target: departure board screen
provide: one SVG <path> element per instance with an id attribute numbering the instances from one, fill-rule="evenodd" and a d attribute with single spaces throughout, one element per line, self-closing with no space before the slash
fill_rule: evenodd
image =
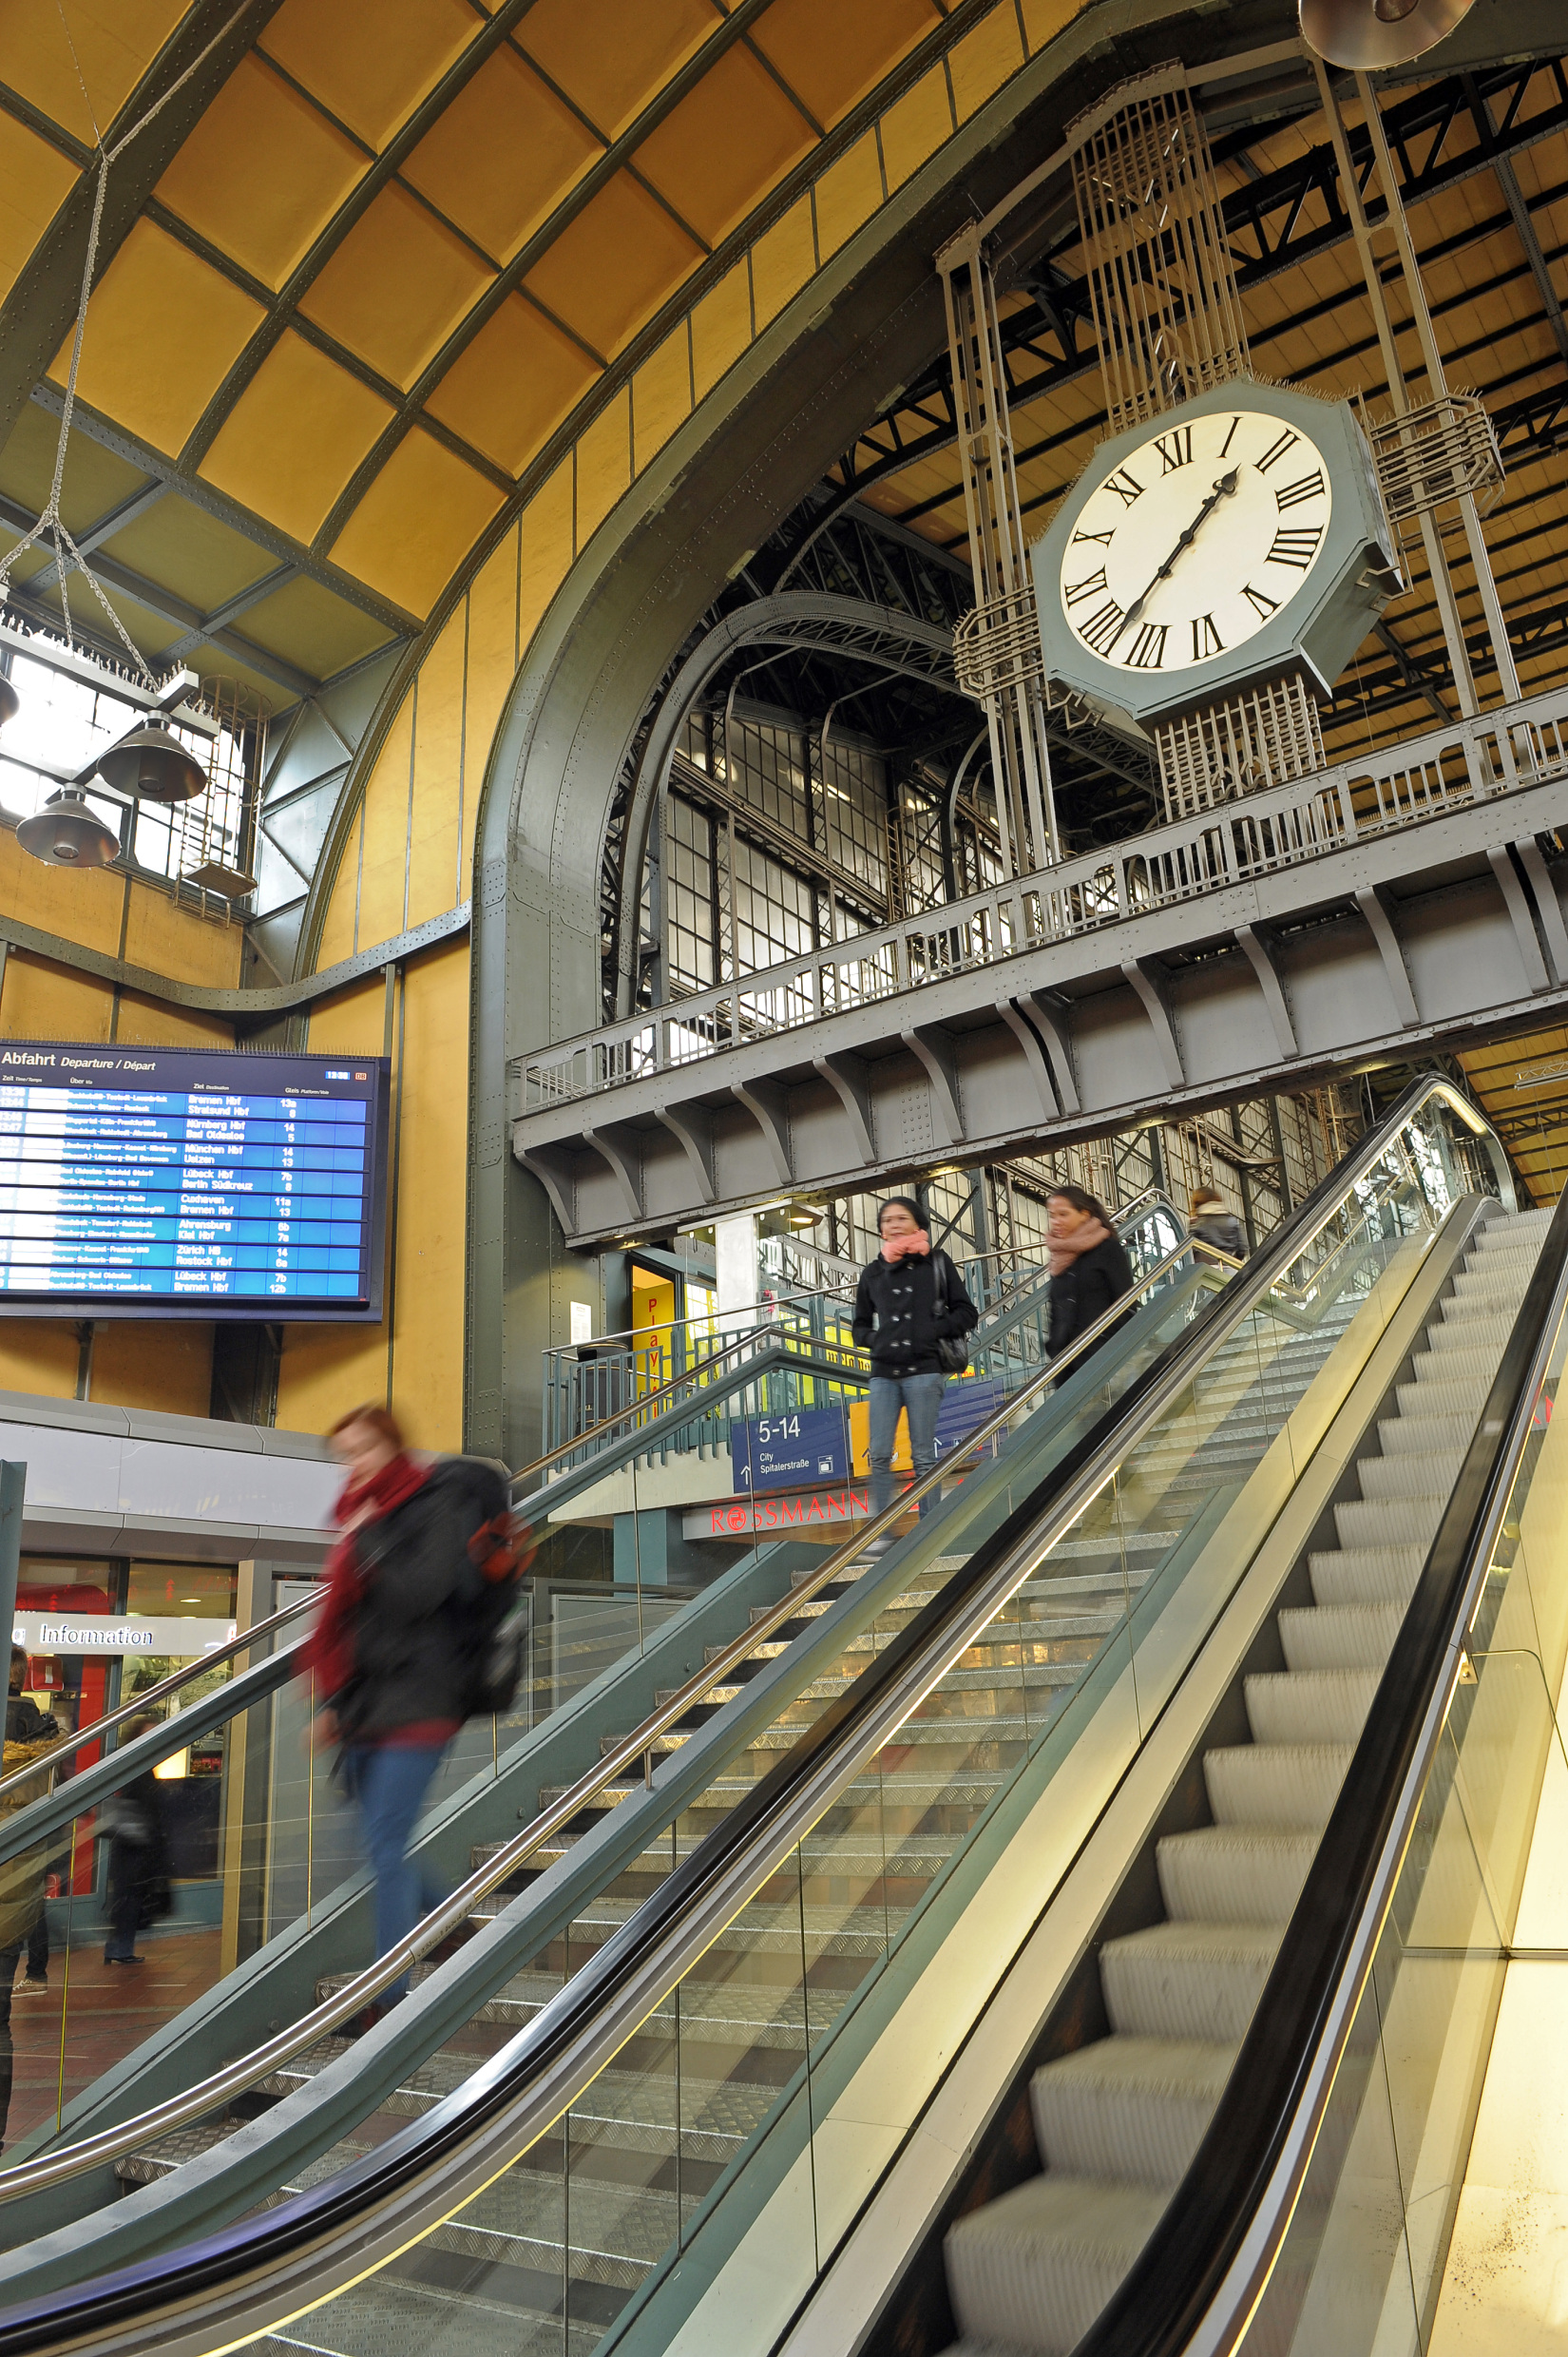
<path id="1" fill-rule="evenodd" d="M 0 1041 L 0 1294 L 5 1308 L 35 1314 L 377 1319 L 380 1315 L 388 1066 L 380 1057 L 335 1058 Z"/>

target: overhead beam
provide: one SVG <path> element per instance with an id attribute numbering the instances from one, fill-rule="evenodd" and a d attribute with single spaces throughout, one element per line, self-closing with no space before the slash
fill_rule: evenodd
<path id="1" fill-rule="evenodd" d="M 80 556 L 90 556 L 103 543 L 138 519 L 166 495 L 168 487 L 163 480 L 156 480 L 137 490 L 83 532 L 71 535 Z M 53 558 L 41 571 L 29 577 L 28 586 L 37 596 L 54 586 L 62 577 L 62 565 Z M 76 570 L 75 562 L 67 553 L 64 569 L 68 575 Z"/>

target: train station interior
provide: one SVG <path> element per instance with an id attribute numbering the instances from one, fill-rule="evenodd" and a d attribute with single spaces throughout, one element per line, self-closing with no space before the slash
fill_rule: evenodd
<path id="1" fill-rule="evenodd" d="M 1554 1419 L 1568 1332 L 1568 11 L 1556 0 L 0 0 L 0 1607 L 14 1630 L 0 1798 L 0 2357 L 1568 2357 L 1568 1434 Z M 449 1548 L 447 1601 L 411 1603 L 401 1716 L 373 1717 L 371 1637 L 413 1560 L 410 1511 Z"/>

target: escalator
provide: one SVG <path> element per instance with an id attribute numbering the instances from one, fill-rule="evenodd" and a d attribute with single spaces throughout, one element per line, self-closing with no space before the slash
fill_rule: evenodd
<path id="1" fill-rule="evenodd" d="M 292 1650 L 309 1589 L 270 1621 L 143 1695 L 81 1738 L 124 1747 L 48 1796 L 0 1819 L 0 1878 L 45 1845 L 67 1858 L 91 1939 L 94 1813 L 132 1773 L 201 1765 L 221 1773 L 222 1936 L 155 1938 L 135 1991 L 107 1988 L 109 1975 L 80 1954 L 57 2002 L 17 2012 L 16 2088 L 4 2127 L 11 2162 L 102 2135 L 252 2051 L 355 1981 L 349 1962 L 367 1945 L 367 1877 L 353 1868 L 353 1828 L 305 1739 L 313 1698 L 294 1676 Z M 730 1569 L 685 1598 L 665 1587 L 586 1591 L 597 1627 L 619 1617 L 625 1650 L 586 1679 L 547 1624 L 517 1704 L 504 1720 L 473 1722 L 450 1755 L 414 1849 L 420 1868 L 447 1885 L 487 1866 L 511 1830 L 581 1778 L 602 1751 L 605 1729 L 628 1730 L 720 1654 L 735 1683 L 786 1651 L 855 1576 L 853 1563 L 832 1567 L 824 1547 L 790 1540 L 733 1549 Z M 575 1431 L 516 1483 L 518 1511 L 544 1525 L 546 1550 L 561 1536 L 547 1519 L 577 1495 L 613 1478 L 634 1507 L 672 1452 L 711 1453 L 730 1419 L 828 1401 L 848 1412 L 864 1372 L 832 1333 L 795 1333 L 772 1325 L 723 1337 L 667 1380 L 632 1396 L 590 1431 Z M 79 2172 L 49 2204 L 54 2218 L 98 2203 L 222 2139 L 248 2105 L 273 2102 L 344 2050 L 330 2018 L 240 2091 L 239 2103 L 94 2173 Z M 965 1459 L 964 1432 L 1011 1399 L 1004 1425 L 1038 1409 L 1042 1391 L 1039 1287 L 1016 1286 L 983 1332 L 1000 1329 L 995 1366 L 979 1351 L 979 1380 L 954 1389 L 974 1405 L 954 1420 L 949 1467 Z M 1163 1201 L 1130 1208 L 1128 1221 L 1162 1333 L 1210 1297 L 1214 1276 L 1193 1266 Z M 707 1679 L 651 1743 L 602 1775 L 579 1815 L 607 1810 L 642 1782 L 647 1759 L 682 1743 L 729 1692 Z M 1032 1435 L 1036 1455 L 1082 1419 L 1075 1398 L 1050 1397 Z M 1096 1400 L 1145 1347 L 1138 1321 L 1102 1354 Z M 504 1903 L 488 1888 L 472 1896 L 459 1931 L 483 1924 Z M 149 1704 L 170 1715 L 139 1733 Z M 40 1779 L 17 1779 L 25 1801 Z"/>
<path id="2" fill-rule="evenodd" d="M 1439 1808 L 1429 1840 L 1405 1832 L 1394 1866 L 1425 1856 L 1454 1905 L 1433 1744 L 1422 1744 L 1462 1603 L 1497 1597 L 1498 1660 L 1520 1656 L 1496 1543 L 1528 1550 L 1493 1498 L 1543 1461 L 1542 1371 L 1561 1313 L 1563 1233 L 1517 1217 L 1497 1141 L 1442 1083 L 1417 1089 L 1230 1285 L 1168 1279 L 1105 1348 L 931 1484 L 947 1493 L 885 1557 L 831 1562 L 808 1624 L 720 1660 L 699 1699 L 677 1694 L 605 1762 L 619 1775 L 641 1742 L 641 1779 L 589 1778 L 497 1853 L 493 1906 L 458 1893 L 474 1935 L 353 2047 L 303 2052 L 286 2088 L 213 2077 L 201 2153 L 183 2159 L 136 2129 L 0 2174 L 0 2218 L 26 2223 L 0 2267 L 0 2347 L 14 2348 L 501 2351 L 1075 2347 L 1110 2303 L 1134 2304 L 1106 2349 L 1197 2347 L 1201 2297 L 1247 2260 L 1243 2326 L 1288 2282 L 1307 2315 L 1357 2138 L 1372 2071 L 1354 2004 L 1321 2088 L 1322 1972 L 1362 1955 L 1367 1911 L 1393 1891 L 1355 1862 L 1374 1835 L 1383 1861 L 1399 1811 L 1367 1833 L 1366 1788 L 1397 1771 L 1400 1809 Z M 1528 1781 L 1534 1734 L 1470 1703 L 1468 1723 L 1500 1792 Z M 61 2189 L 107 2165 L 134 2185 L 112 2208 L 59 2226 Z M 1316 2120 L 1280 2226 L 1272 2137 L 1289 2149 L 1302 2101 Z M 1486 1705 L 1493 1665 L 1464 1619 L 1466 1694 Z M 1013 2285 L 1004 2314 L 964 2307 Z M 1172 2306 L 1173 2256 L 1197 2289 Z M 966 2238 L 992 2237 L 966 2276 Z"/>

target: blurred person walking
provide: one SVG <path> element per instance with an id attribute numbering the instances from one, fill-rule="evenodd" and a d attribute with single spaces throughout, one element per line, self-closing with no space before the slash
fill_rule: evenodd
<path id="1" fill-rule="evenodd" d="M 325 1604 L 301 1658 L 316 1688 L 315 1741 L 337 1747 L 336 1782 L 356 1808 L 374 1881 L 375 1955 L 390 1953 L 442 1896 L 408 1859 L 411 1829 L 447 1750 L 468 1715 L 507 1705 L 511 1695 L 490 1691 L 488 1649 L 520 1568 L 506 1476 L 487 1461 L 460 1458 L 420 1461 L 410 1454 L 397 1420 L 384 1408 L 367 1404 L 341 1417 L 329 1438 L 347 1477 L 335 1512 L 342 1535 L 328 1562 Z M 367 2013 L 373 2020 L 408 1991 L 405 1973 Z"/>
<path id="2" fill-rule="evenodd" d="M 118 1789 L 99 1809 L 98 1832 L 109 1838 L 106 1904 L 109 1927 L 105 1949 L 105 1966 L 133 1966 L 145 1961 L 135 1948 L 136 1934 L 173 1909 L 169 1879 L 170 1856 L 163 1790 L 151 1766 Z M 132 1719 L 124 1731 L 126 1746 L 163 1722 L 155 1712 Z"/>
<path id="3" fill-rule="evenodd" d="M 1246 1234 L 1239 1217 L 1226 1209 L 1223 1198 L 1212 1186 L 1192 1189 L 1189 1205 L 1189 1232 L 1200 1258 L 1213 1258 L 1213 1253 L 1203 1251 L 1202 1247 L 1210 1247 L 1238 1261 L 1246 1258 L 1248 1252 Z"/>
<path id="4" fill-rule="evenodd" d="M 28 1954 L 24 1989 L 46 1990 L 49 1935 L 44 1897 L 48 1856 L 42 1848 L 0 1868 L 0 1998 L 8 2020 L 10 2000 L 23 1946 Z M 13 1645 L 10 1653 L 3 1771 L 6 1776 L 46 1754 L 62 1738 L 58 1723 L 25 1692 L 28 1657 L 23 1647 Z M 0 1805 L 8 1815 L 48 1790 L 48 1780 L 42 1776 L 20 1788 L 16 1796 Z"/>
<path id="5" fill-rule="evenodd" d="M 914 1479 L 934 1468 L 937 1416 L 947 1376 L 968 1363 L 964 1339 L 978 1322 L 978 1314 L 954 1264 L 945 1252 L 932 1250 L 919 1204 L 906 1196 L 885 1200 L 877 1214 L 881 1251 L 860 1274 L 853 1315 L 853 1337 L 870 1355 L 870 1447 L 872 1516 L 887 1510 L 893 1498 L 892 1462 L 900 1415 L 907 1416 Z M 880 1552 L 889 1542 L 872 1541 L 870 1549 Z"/>

